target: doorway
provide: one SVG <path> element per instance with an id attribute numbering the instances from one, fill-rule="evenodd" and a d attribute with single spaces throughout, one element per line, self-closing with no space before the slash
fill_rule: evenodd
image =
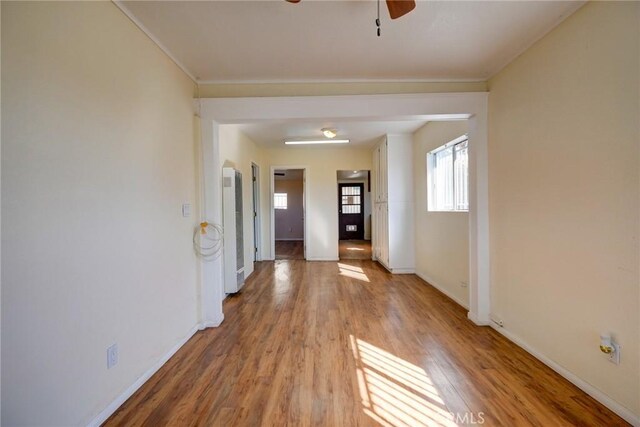
<path id="1" fill-rule="evenodd" d="M 273 170 L 272 176 L 273 190 L 272 195 L 273 241 L 274 259 L 279 260 L 305 260 L 305 170 L 296 168 L 278 168 Z"/>
<path id="2" fill-rule="evenodd" d="M 338 230 L 339 246 L 338 250 L 340 259 L 371 259 L 371 203 L 370 170 L 354 170 L 352 171 L 337 171 L 338 191 Z"/>
<path id="3" fill-rule="evenodd" d="M 222 220 L 222 179 L 220 171 L 220 127 L 226 124 L 245 124 L 263 120 L 309 120 L 345 117 L 370 120 L 374 118 L 419 116 L 432 120 L 469 119 L 469 239 L 469 279 L 470 305 L 468 316 L 476 325 L 490 325 L 491 302 L 489 234 L 488 109 L 488 94 L 484 92 L 469 93 L 442 93 L 367 95 L 348 95 L 337 97 L 299 96 L 294 103 L 285 97 L 241 98 L 217 98 L 201 99 L 201 143 L 203 166 L 200 178 L 203 188 L 202 216 L 219 224 Z M 200 303 L 203 327 L 218 326 L 223 320 L 221 287 L 223 271 L 222 261 L 218 259 L 210 263 L 202 262 L 202 274 L 200 290 Z M 327 250 L 334 252 L 332 248 L 314 247 L 311 258 L 318 259 L 329 257 Z M 273 241 L 271 237 L 270 259 L 274 256 Z M 271 236 L 273 236 L 273 216 L 271 215 Z"/>
<path id="4" fill-rule="evenodd" d="M 338 189 L 339 196 L 338 200 L 339 226 L 339 240 L 364 240 L 364 185 L 359 182 L 354 184 L 338 184 Z"/>

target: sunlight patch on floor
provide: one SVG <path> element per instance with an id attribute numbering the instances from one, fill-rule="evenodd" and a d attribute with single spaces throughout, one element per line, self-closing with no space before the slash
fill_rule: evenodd
<path id="1" fill-rule="evenodd" d="M 382 425 L 391 427 L 438 426 L 456 426 L 452 415 L 448 410 L 432 381 L 423 369 L 404 360 L 367 342 L 350 335 L 352 351 L 356 363 L 358 384 L 364 413 Z"/>
<path id="2" fill-rule="evenodd" d="M 362 268 L 341 263 L 338 263 L 339 273 L 340 275 L 348 277 L 366 282 L 371 282 L 367 276 L 364 272 Z"/>
<path id="3" fill-rule="evenodd" d="M 354 251 L 364 251 L 364 249 L 362 248 L 353 247 L 350 247 L 346 248 L 347 250 Z"/>
<path id="4" fill-rule="evenodd" d="M 290 280 L 291 274 L 291 266 L 289 262 L 276 262 L 275 265 L 275 285 L 274 283 L 272 294 L 276 303 L 284 302 L 288 297 L 288 293 L 290 292 L 291 288 L 292 281 Z"/>

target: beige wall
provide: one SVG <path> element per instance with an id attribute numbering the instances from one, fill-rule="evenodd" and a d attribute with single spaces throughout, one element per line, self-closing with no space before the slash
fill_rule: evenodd
<path id="1" fill-rule="evenodd" d="M 222 125 L 220 129 L 219 136 L 221 167 L 233 167 L 242 173 L 243 192 L 244 248 L 245 256 L 245 279 L 253 272 L 254 248 L 253 196 L 252 189 L 252 173 L 251 166 L 253 162 L 260 167 L 260 175 L 259 183 L 261 191 L 261 205 L 268 201 L 268 193 L 263 193 L 268 190 L 268 167 L 264 167 L 264 150 L 251 140 L 234 125 Z M 262 229 L 267 224 L 264 220 L 265 209 L 261 211 L 262 219 Z M 266 236 L 262 234 L 263 251 L 265 246 L 264 241 Z M 271 247 L 267 245 L 265 254 L 269 253 Z"/>
<path id="2" fill-rule="evenodd" d="M 429 122 L 414 134 L 414 153 L 415 223 L 415 232 L 417 236 L 415 247 L 415 262 L 416 274 L 435 286 L 465 307 L 469 306 L 469 294 L 468 290 L 469 276 L 469 215 L 465 212 L 427 212 L 427 181 L 426 156 L 428 152 L 466 133 L 467 129 L 467 121 L 452 121 L 450 122 Z"/>
<path id="3" fill-rule="evenodd" d="M 325 147 L 290 147 L 279 149 L 271 149 L 265 152 L 270 166 L 307 166 L 306 187 L 308 204 L 306 211 L 307 230 L 309 234 L 306 239 L 307 248 L 306 253 L 307 259 L 338 259 L 338 217 L 337 194 L 337 170 L 368 170 L 372 169 L 370 149 L 356 149 L 341 147 Z M 268 210 L 270 206 L 263 203 L 264 210 Z M 267 204 L 270 199 L 264 198 Z"/>
<path id="4" fill-rule="evenodd" d="M 54 3 L 2 2 L 2 424 L 7 426 L 30 425 L 85 425 L 191 332 L 197 323 L 197 261 L 192 248 L 192 231 L 199 218 L 182 218 L 181 203 L 191 203 L 197 213 L 193 99 L 194 84 L 132 23 L 111 3 Z M 118 342 L 120 355 L 119 365 L 107 371 L 106 348 Z"/>
<path id="5" fill-rule="evenodd" d="M 228 84 L 211 84 L 201 83 L 198 87 L 200 97 L 207 98 L 236 97 L 264 97 L 287 96 L 314 96 L 347 95 L 386 94 L 413 93 L 473 92 L 487 92 L 487 82 L 480 82 L 358 82 L 348 83 L 344 82 L 328 83 L 284 83 Z"/>
<path id="6" fill-rule="evenodd" d="M 276 180 L 274 184 L 276 193 L 287 193 L 287 209 L 275 209 L 275 240 L 303 240 L 304 236 L 304 225 L 303 180 Z"/>
<path id="7" fill-rule="evenodd" d="M 640 334 L 639 277 L 639 149 L 640 3 L 593 2 L 587 4 L 490 80 L 490 198 L 492 267 L 492 305 L 494 315 L 503 320 L 506 329 L 565 369 L 574 374 L 638 416 L 640 412 L 639 338 Z M 608 362 L 598 349 L 599 335 L 609 331 L 623 347 L 621 364 L 617 366 Z"/>

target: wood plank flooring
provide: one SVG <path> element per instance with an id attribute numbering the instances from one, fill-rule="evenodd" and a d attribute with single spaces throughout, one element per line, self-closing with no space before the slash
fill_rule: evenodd
<path id="1" fill-rule="evenodd" d="M 304 260 L 304 241 L 275 241 L 275 260 Z"/>
<path id="2" fill-rule="evenodd" d="M 363 260 L 371 260 L 372 256 L 371 241 L 363 240 L 339 240 L 339 260 L 354 260 L 358 259 Z"/>
<path id="3" fill-rule="evenodd" d="M 469 425 L 483 421 L 485 426 L 598 426 L 626 425 L 623 420 L 490 328 L 476 326 L 467 320 L 465 310 L 414 275 L 392 275 L 372 261 L 313 262 L 297 261 L 259 262 L 241 294 L 227 298 L 224 304 L 225 320 L 221 327 L 199 332 L 106 422 L 105 426 L 360 426 L 379 425 L 394 426 Z"/>

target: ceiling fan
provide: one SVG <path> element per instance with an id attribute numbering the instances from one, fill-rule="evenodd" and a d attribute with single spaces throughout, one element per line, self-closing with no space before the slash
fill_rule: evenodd
<path id="1" fill-rule="evenodd" d="M 390 15 L 391 19 L 396 19 L 405 15 L 410 12 L 414 9 L 416 5 L 415 0 L 386 0 L 387 7 Z M 377 31 L 377 35 L 380 36 L 380 0 L 378 0 L 378 17 L 376 20 Z M 298 3 L 302 0 L 286 0 L 287 2 L 294 3 Z"/>

